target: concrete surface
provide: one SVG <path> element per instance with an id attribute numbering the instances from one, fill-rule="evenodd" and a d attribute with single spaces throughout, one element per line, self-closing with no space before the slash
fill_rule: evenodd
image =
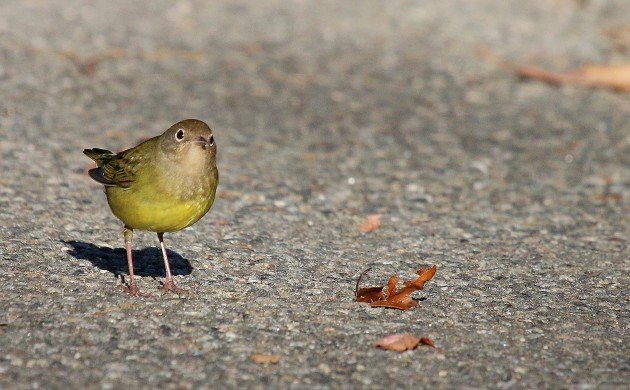
<path id="1" fill-rule="evenodd" d="M 622 0 L 440 1 L 154 1 L 150 2 L 6 0 L 0 8 L 0 388 L 8 388 L 248 388 L 480 388 L 628 388 L 630 377 L 628 324 L 630 153 L 630 95 L 567 86 L 558 88 L 519 79 L 478 57 L 480 47 L 519 62 L 567 70 L 582 64 L 618 62 L 629 58 L 622 33 L 630 22 L 630 2 Z M 189 116 L 209 121 L 219 146 L 220 193 L 212 212 L 191 229 L 166 236 L 178 284 L 192 291 L 189 296 L 134 300 L 120 291 L 117 276 L 126 274 L 120 223 L 109 212 L 101 189 L 84 174 L 90 163 L 81 152 L 84 147 L 126 148 Z M 421 306 L 407 312 L 371 308 L 353 301 L 354 280 L 365 267 L 374 267 L 365 284 L 383 283 L 393 273 L 409 280 L 423 264 L 437 264 L 437 275 L 417 297 Z M 135 245 L 141 289 L 155 292 L 163 275 L 155 234 L 138 233 Z M 422 348 L 400 354 L 372 348 L 374 340 L 397 331 L 432 337 L 439 349 Z M 382 214 L 382 228 L 366 235 L 359 232 L 360 221 L 373 212 Z M 253 353 L 279 354 L 279 364 L 264 366 L 250 360 Z"/>

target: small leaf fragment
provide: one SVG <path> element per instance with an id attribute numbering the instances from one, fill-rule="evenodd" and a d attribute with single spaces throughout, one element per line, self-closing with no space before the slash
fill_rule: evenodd
<path id="1" fill-rule="evenodd" d="M 383 301 L 373 302 L 370 303 L 371 307 L 382 307 L 394 309 L 404 310 L 408 310 L 418 306 L 418 303 L 412 299 L 409 295 L 401 295 L 399 296 L 395 296 L 387 299 Z"/>
<path id="2" fill-rule="evenodd" d="M 421 339 L 413 335 L 409 334 L 392 334 L 387 336 L 386 336 L 381 339 L 373 344 L 375 347 L 387 350 L 390 350 L 399 352 L 403 352 L 407 350 L 411 350 L 416 348 Z"/>
<path id="3" fill-rule="evenodd" d="M 487 49 L 483 48 L 479 50 L 480 55 L 506 69 L 516 73 L 519 77 L 538 80 L 553 85 L 571 84 L 594 88 L 606 88 L 622 92 L 630 92 L 630 63 L 613 64 L 603 65 L 586 65 L 574 70 L 563 72 L 549 71 L 540 67 L 523 65 L 518 64 L 500 57 Z"/>
<path id="4" fill-rule="evenodd" d="M 397 291 L 396 285 L 397 286 L 399 279 L 399 278 L 395 276 L 393 276 L 388 280 L 387 289 L 387 293 L 388 297 L 392 297 L 392 296 L 396 295 Z"/>
<path id="5" fill-rule="evenodd" d="M 280 360 L 280 356 L 276 355 L 266 354 L 253 354 L 251 357 L 252 361 L 253 361 L 258 364 L 277 364 Z"/>
<path id="6" fill-rule="evenodd" d="M 434 342 L 428 337 L 421 337 L 419 341 L 420 343 L 421 344 L 429 346 L 433 348 L 435 348 Z"/>
<path id="7" fill-rule="evenodd" d="M 385 299 L 385 293 L 381 290 L 383 290 L 383 286 L 371 287 L 358 289 L 363 278 L 372 268 L 370 267 L 362 272 L 357 280 L 355 288 L 355 296 L 357 302 L 365 302 L 369 303 L 380 300 Z"/>
<path id="8" fill-rule="evenodd" d="M 385 299 L 385 294 L 383 291 L 383 286 L 373 287 L 363 288 L 358 291 L 356 297 L 356 302 L 363 302 L 370 303 L 379 301 Z"/>
<path id="9" fill-rule="evenodd" d="M 373 214 L 368 216 L 367 216 L 363 223 L 361 224 L 359 228 L 361 232 L 366 233 L 374 231 L 379 229 L 380 227 L 381 214 Z"/>

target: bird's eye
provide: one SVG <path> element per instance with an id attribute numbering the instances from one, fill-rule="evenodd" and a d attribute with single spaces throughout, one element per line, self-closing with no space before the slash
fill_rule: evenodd
<path id="1" fill-rule="evenodd" d="M 176 134 L 176 137 L 177 141 L 182 141 L 184 138 L 184 131 L 183 129 L 179 129 Z"/>
<path id="2" fill-rule="evenodd" d="M 211 146 L 214 145 L 214 139 L 212 135 L 211 134 L 209 141 L 209 143 Z"/>

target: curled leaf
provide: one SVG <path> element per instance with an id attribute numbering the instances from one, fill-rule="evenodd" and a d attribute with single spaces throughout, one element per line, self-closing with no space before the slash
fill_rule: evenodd
<path id="1" fill-rule="evenodd" d="M 357 302 L 365 302 L 370 303 L 386 299 L 386 294 L 383 290 L 383 286 L 371 287 L 361 289 L 357 292 L 356 299 Z"/>
<path id="2" fill-rule="evenodd" d="M 380 300 L 385 299 L 386 295 L 383 291 L 383 286 L 363 288 L 359 290 L 359 286 L 363 278 L 372 268 L 370 267 L 362 272 L 357 280 L 355 288 L 355 296 L 357 302 L 365 302 L 369 303 Z"/>
<path id="3" fill-rule="evenodd" d="M 367 302 L 373 307 L 383 307 L 404 310 L 408 310 L 419 305 L 416 301 L 412 299 L 411 294 L 415 291 L 423 289 L 425 283 L 434 277 L 436 270 L 436 265 L 429 268 L 421 268 L 417 271 L 418 277 L 415 281 L 406 281 L 403 288 L 399 291 L 397 289 L 399 278 L 395 276 L 389 278 L 386 290 L 384 286 L 371 287 L 359 289 L 358 287 L 362 278 L 369 270 L 364 271 L 360 276 L 357 282 L 355 293 L 357 302 Z"/>

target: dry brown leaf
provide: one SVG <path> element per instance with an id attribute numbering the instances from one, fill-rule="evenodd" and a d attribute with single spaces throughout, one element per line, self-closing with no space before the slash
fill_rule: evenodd
<path id="1" fill-rule="evenodd" d="M 383 286 L 378 287 L 371 287 L 360 289 L 356 296 L 356 302 L 365 302 L 370 303 L 386 299 L 386 294 L 383 290 Z"/>
<path id="2" fill-rule="evenodd" d="M 255 363 L 260 364 L 277 364 L 280 360 L 280 356 L 276 355 L 266 354 L 254 354 L 250 357 Z"/>
<path id="3" fill-rule="evenodd" d="M 373 344 L 375 348 L 376 347 L 384 349 L 393 351 L 402 352 L 415 349 L 420 342 L 421 338 L 415 336 L 410 334 L 392 334 L 387 336 L 386 336 L 381 339 Z"/>
<path id="4" fill-rule="evenodd" d="M 379 229 L 380 227 L 381 214 L 373 214 L 368 216 L 367 216 L 363 223 L 361 224 L 359 228 L 361 232 L 366 233 L 374 231 Z"/>
<path id="5" fill-rule="evenodd" d="M 383 286 L 363 288 L 359 289 L 359 284 L 364 276 L 370 269 L 363 271 L 358 280 L 355 291 L 356 301 L 369 303 L 373 307 L 383 307 L 404 310 L 408 310 L 419 305 L 412 297 L 411 299 L 411 294 L 415 291 L 423 289 L 425 283 L 434 277 L 436 270 L 436 265 L 429 268 L 421 268 L 417 271 L 418 277 L 415 281 L 406 281 L 403 288 L 399 291 L 397 289 L 399 278 L 395 276 L 390 277 L 386 290 Z"/>
<path id="6" fill-rule="evenodd" d="M 359 289 L 360 282 L 363 278 L 372 268 L 368 268 L 362 272 L 357 280 L 355 288 L 355 296 L 357 302 L 365 302 L 369 303 L 386 299 L 386 294 L 383 290 L 383 286 L 363 288 Z"/>
<path id="7" fill-rule="evenodd" d="M 539 80 L 553 85 L 570 84 L 580 85 L 595 88 L 607 88 L 622 92 L 630 92 L 630 63 L 603 65 L 590 65 L 584 66 L 572 71 L 562 72 L 549 71 L 539 67 L 522 65 L 504 59 L 486 49 L 481 49 L 480 54 L 488 60 L 496 63 L 500 66 L 515 73 L 521 77 Z"/>
<path id="8" fill-rule="evenodd" d="M 555 85 L 566 84 L 574 84 L 597 88 L 609 88 L 617 91 L 626 92 L 630 92 L 630 64 L 620 64 L 616 65 L 600 65 L 584 66 L 576 70 L 568 72 L 554 72 L 531 66 L 519 66 L 514 69 L 520 77 L 537 79 L 547 83 Z"/>
<path id="9" fill-rule="evenodd" d="M 435 348 L 434 342 L 428 337 L 421 337 L 419 341 L 420 343 L 421 344 L 429 346 L 433 348 Z"/>

